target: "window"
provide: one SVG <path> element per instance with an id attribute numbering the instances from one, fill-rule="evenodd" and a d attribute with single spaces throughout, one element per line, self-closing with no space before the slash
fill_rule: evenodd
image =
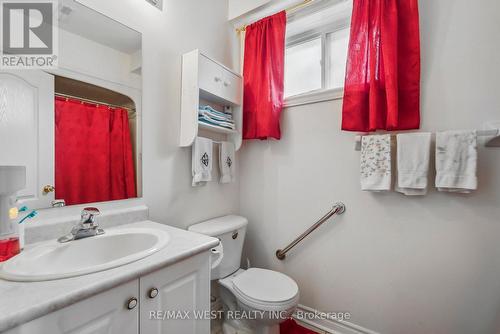
<path id="1" fill-rule="evenodd" d="M 352 1 L 332 1 L 333 5 L 321 8 L 309 8 L 309 12 L 303 12 L 300 16 L 292 18 L 287 25 L 287 42 L 285 56 L 285 89 L 284 94 L 287 101 L 291 100 L 290 98 L 311 96 L 315 93 L 335 93 L 339 94 L 344 84 L 350 28 L 349 23 L 352 7 Z M 331 96 L 333 94 L 325 94 Z"/>
<path id="2" fill-rule="evenodd" d="M 326 35 L 327 61 L 326 67 L 327 75 L 327 88 L 334 89 L 342 88 L 344 85 L 347 57 L 347 53 L 349 38 L 349 29 L 343 29 Z"/>
<path id="3" fill-rule="evenodd" d="M 322 42 L 321 38 L 314 38 L 314 39 L 298 44 L 290 46 L 286 48 L 285 63 L 285 97 L 297 95 L 322 88 Z"/>

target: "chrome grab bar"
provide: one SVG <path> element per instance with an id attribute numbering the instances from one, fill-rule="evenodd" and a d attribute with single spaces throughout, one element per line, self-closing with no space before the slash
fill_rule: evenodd
<path id="1" fill-rule="evenodd" d="M 280 260 L 285 259 L 287 251 L 289 251 L 316 229 L 330 218 L 335 215 L 339 215 L 345 213 L 345 205 L 341 202 L 337 202 L 330 211 L 321 218 L 313 225 L 302 234 L 290 243 L 289 245 L 282 249 L 278 249 L 276 252 L 276 257 Z"/>

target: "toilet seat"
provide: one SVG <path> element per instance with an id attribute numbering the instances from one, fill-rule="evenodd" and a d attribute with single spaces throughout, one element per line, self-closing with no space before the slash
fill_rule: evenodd
<path id="1" fill-rule="evenodd" d="M 296 306 L 299 296 L 299 290 L 297 285 L 293 279 L 281 273 L 270 270 L 258 268 L 251 268 L 231 278 L 232 282 L 233 292 L 239 301 L 252 308 L 267 311 L 281 311 Z"/>

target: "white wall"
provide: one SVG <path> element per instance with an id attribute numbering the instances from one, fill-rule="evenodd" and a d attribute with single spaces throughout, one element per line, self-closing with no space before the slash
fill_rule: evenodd
<path id="1" fill-rule="evenodd" d="M 61 29 L 59 32 L 59 60 L 58 65 L 59 69 L 74 71 L 85 74 L 89 76 L 139 89 L 141 89 L 141 79 L 140 75 L 132 73 L 132 56 L 107 46 L 95 42 L 67 31 Z"/>
<path id="2" fill-rule="evenodd" d="M 208 1 L 186 0 L 181 1 L 171 0 L 164 1 L 164 11 L 161 12 L 145 1 L 127 0 L 102 1 L 98 0 L 80 0 L 83 4 L 95 9 L 143 33 L 143 70 L 143 168 L 144 200 L 150 209 L 150 216 L 152 220 L 180 227 L 184 227 L 195 222 L 219 215 L 238 212 L 239 184 L 221 185 L 214 182 L 203 188 L 191 188 L 191 150 L 178 148 L 180 111 L 181 73 L 181 55 L 198 47 L 209 55 L 231 67 L 231 48 L 234 32 L 227 22 L 227 0 L 212 0 Z M 213 175 L 216 180 L 219 172 L 215 171 Z"/>
<path id="3" fill-rule="evenodd" d="M 266 4 L 273 0 L 228 0 L 228 20 L 232 20 L 256 8 Z"/>
<path id="4" fill-rule="evenodd" d="M 359 152 L 354 151 L 353 134 L 340 131 L 341 100 L 290 108 L 284 111 L 282 125 L 283 140 L 279 141 L 246 141 L 242 149 L 241 213 L 249 218 L 250 224 L 246 245 L 246 252 L 254 265 L 277 269 L 289 274 L 300 284 L 302 304 L 324 311 L 347 311 L 352 313 L 352 322 L 378 332 L 389 334 L 443 334 L 500 333 L 500 149 L 481 149 L 479 155 L 479 190 L 471 195 L 455 195 L 431 192 L 424 198 L 409 198 L 399 194 L 372 194 L 359 191 Z M 422 52 L 422 130 L 479 128 L 484 121 L 500 118 L 500 98 L 498 81 L 500 77 L 500 43 L 500 3 L 496 0 L 471 1 L 467 0 L 420 0 Z M 276 249 L 284 246 L 326 212 L 336 200 L 343 200 L 348 208 L 344 215 L 331 221 L 294 249 L 285 261 L 278 261 L 274 255 Z"/>

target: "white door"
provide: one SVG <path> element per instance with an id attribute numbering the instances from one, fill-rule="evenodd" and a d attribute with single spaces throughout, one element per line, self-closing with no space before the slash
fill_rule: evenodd
<path id="1" fill-rule="evenodd" d="M 204 312 L 210 311 L 210 256 L 207 252 L 140 278 L 140 334 L 206 334 L 210 333 L 210 321 L 204 317 Z"/>
<path id="2" fill-rule="evenodd" d="M 139 334 L 139 304 L 129 310 L 129 299 L 137 297 L 139 286 L 139 281 L 138 279 L 89 298 L 67 307 L 27 323 L 6 332 L 6 334 L 33 334 L 37 333 L 44 334 Z M 130 303 L 130 308 L 134 305 Z"/>
<path id="3" fill-rule="evenodd" d="M 49 187 L 54 185 L 54 76 L 39 70 L 24 70 L 22 71 L 0 71 L 0 165 L 19 165 L 26 166 L 27 173 L 26 178 L 27 182 L 26 188 L 18 193 L 21 200 L 32 209 L 49 207 L 54 199 L 54 191 Z"/>

